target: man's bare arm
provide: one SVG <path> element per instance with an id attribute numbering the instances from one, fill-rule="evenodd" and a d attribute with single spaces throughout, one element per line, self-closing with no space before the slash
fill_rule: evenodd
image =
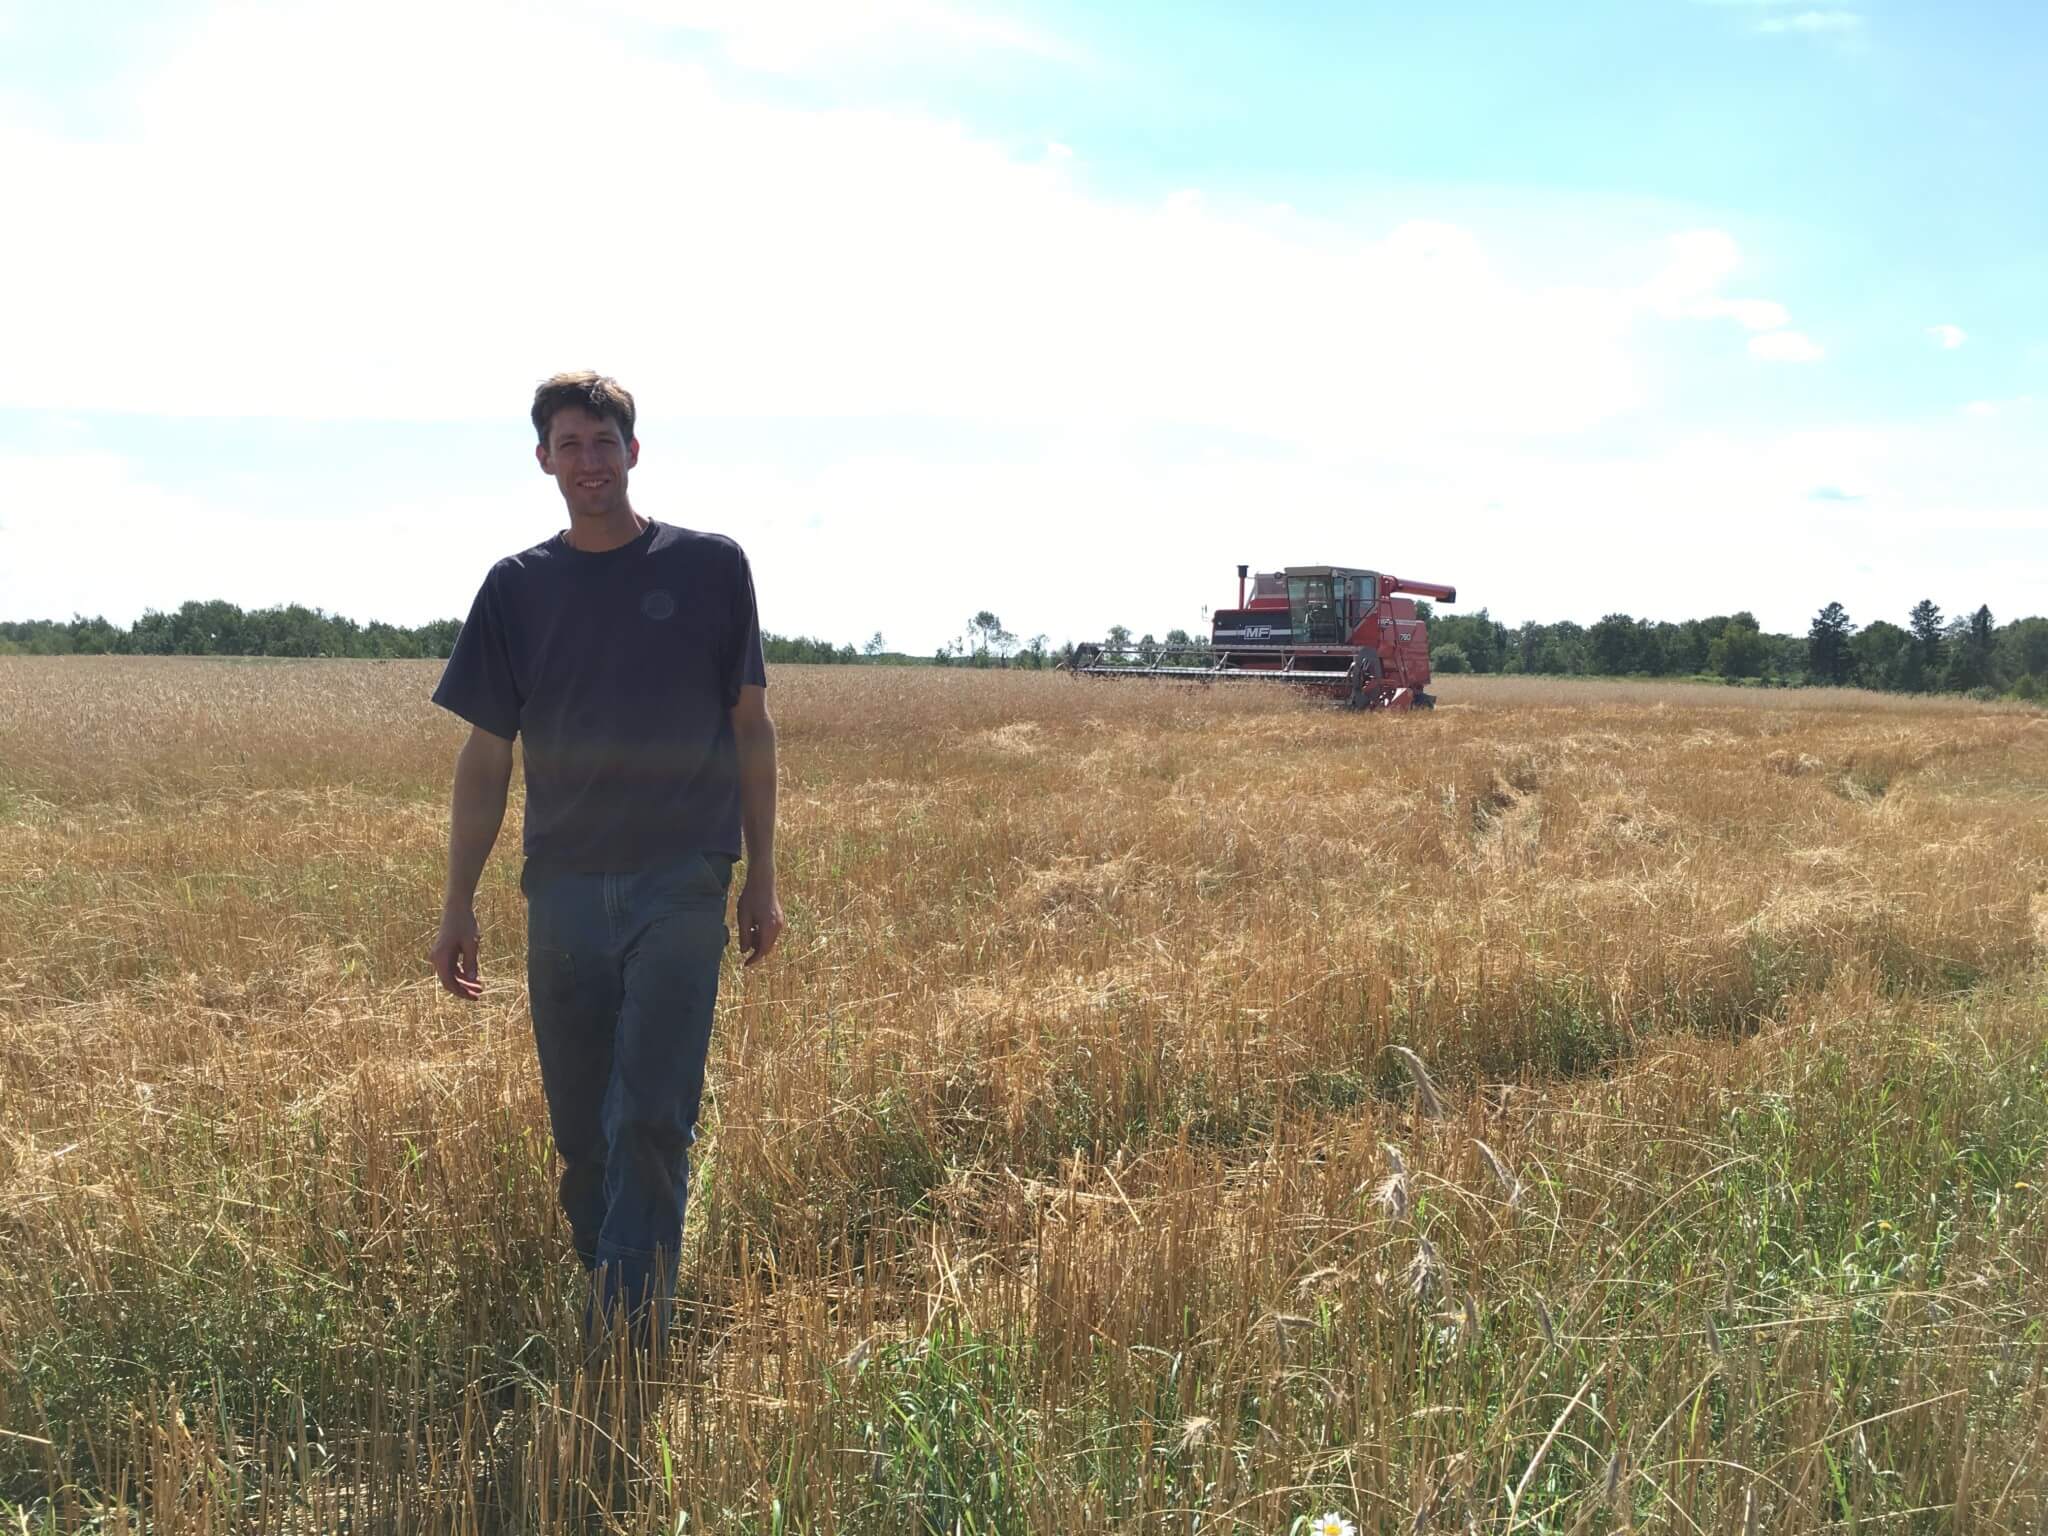
<path id="1" fill-rule="evenodd" d="M 746 872 L 736 914 L 740 947 L 750 967 L 772 952 L 785 926 L 777 895 L 774 858 L 777 782 L 776 730 L 766 707 L 766 689 L 757 685 L 745 685 L 731 714 L 737 748 Z"/>
<path id="2" fill-rule="evenodd" d="M 457 757 L 452 796 L 449 856 L 442 920 L 429 957 L 440 980 L 449 993 L 469 1001 L 480 995 L 480 935 L 474 911 L 474 895 L 485 864 L 501 828 L 509 789 L 513 752 L 513 741 L 474 727 Z"/>

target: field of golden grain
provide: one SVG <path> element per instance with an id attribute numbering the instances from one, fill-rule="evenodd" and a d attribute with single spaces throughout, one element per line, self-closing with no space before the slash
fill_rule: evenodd
<path id="1" fill-rule="evenodd" d="M 783 750 L 781 886 L 793 930 L 771 965 L 725 983 L 688 1232 L 676 1356 L 660 1381 L 582 1373 L 579 1279 L 559 1216 L 524 1004 L 514 813 L 481 890 L 486 998 L 469 1009 L 438 992 L 422 959 L 438 912 L 448 776 L 461 727 L 426 704 L 433 664 L 0 660 L 0 1518 L 19 1530 L 1288 1533 L 1330 1510 L 1368 1531 L 2016 1531 L 2048 1520 L 2048 1252 L 2039 1186 L 2048 1149 L 2048 716 L 2019 709 L 1845 694 L 1450 678 L 1432 715 L 1357 717 L 1270 693 L 945 670 L 782 668 L 771 679 Z"/>

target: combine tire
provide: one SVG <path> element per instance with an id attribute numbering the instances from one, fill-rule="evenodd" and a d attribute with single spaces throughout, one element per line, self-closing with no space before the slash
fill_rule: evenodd
<path id="1" fill-rule="evenodd" d="M 1433 709 L 1437 701 L 1435 696 L 1423 690 L 1416 690 L 1413 699 L 1414 706 L 1425 709 Z"/>

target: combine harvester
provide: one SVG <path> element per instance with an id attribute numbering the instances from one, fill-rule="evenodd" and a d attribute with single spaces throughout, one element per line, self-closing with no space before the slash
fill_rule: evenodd
<path id="1" fill-rule="evenodd" d="M 1364 569 L 1306 565 L 1248 577 L 1248 566 L 1238 565 L 1238 606 L 1214 613 L 1209 646 L 1115 649 L 1094 641 L 1077 646 L 1067 668 L 1077 675 L 1107 678 L 1163 678 L 1195 681 L 1242 680 L 1286 684 L 1311 689 L 1341 701 L 1346 708 L 1399 710 L 1433 706 L 1427 625 L 1416 613 L 1415 597 L 1454 604 L 1455 587 L 1400 579 Z"/>

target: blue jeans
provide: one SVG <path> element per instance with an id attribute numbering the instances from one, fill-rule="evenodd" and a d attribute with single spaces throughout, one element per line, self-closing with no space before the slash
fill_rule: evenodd
<path id="1" fill-rule="evenodd" d="M 695 1138 L 722 955 L 727 939 L 725 916 L 734 860 L 723 854 L 693 854 L 633 873 L 580 873 L 528 866 L 521 879 L 528 904 L 528 977 L 537 1052 L 553 1137 L 564 1164 L 559 1193 L 580 1260 L 593 1275 L 590 1321 L 594 1340 L 607 1322 L 629 1317 L 652 1329 L 657 1343 L 666 1331 L 688 1191 L 688 1151 Z"/>

